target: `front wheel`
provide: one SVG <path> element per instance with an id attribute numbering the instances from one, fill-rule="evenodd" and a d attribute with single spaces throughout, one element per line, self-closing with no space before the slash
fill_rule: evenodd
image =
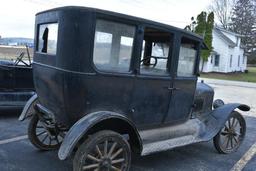
<path id="1" fill-rule="evenodd" d="M 128 171 L 130 166 L 131 154 L 130 146 L 126 139 L 119 134 L 115 132 L 111 131 L 101 131 L 94 134 L 88 138 L 85 142 L 81 144 L 76 153 L 73 162 L 73 171 L 111 171 Z"/>
<path id="2" fill-rule="evenodd" d="M 227 154 L 235 152 L 240 146 L 244 139 L 246 131 L 246 123 L 242 115 L 239 113 L 235 111 L 233 111 L 230 116 L 228 120 L 226 122 L 224 126 L 217 135 L 213 138 L 214 145 L 218 152 L 223 154 Z"/>

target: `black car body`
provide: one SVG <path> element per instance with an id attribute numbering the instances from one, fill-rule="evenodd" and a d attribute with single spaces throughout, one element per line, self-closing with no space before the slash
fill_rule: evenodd
<path id="1" fill-rule="evenodd" d="M 59 152 L 59 159 L 65 159 L 76 151 L 74 170 L 81 170 L 80 159 L 81 150 L 86 148 L 94 141 L 111 136 L 113 140 L 117 138 L 117 142 L 124 141 L 119 135 L 128 136 L 128 140 L 123 143 L 123 151 L 128 151 L 127 142 L 129 142 L 132 150 L 142 155 L 148 154 L 211 139 L 219 133 L 236 108 L 246 111 L 250 110 L 248 106 L 235 103 L 226 105 L 221 102 L 212 107 L 214 92 L 212 88 L 203 83 L 197 83 L 198 72 L 200 57 L 200 49 L 205 47 L 201 36 L 167 25 L 143 19 L 96 9 L 80 7 L 64 7 L 38 13 L 36 17 L 35 30 L 35 46 L 33 69 L 35 89 L 37 94 L 26 106 L 20 118 L 21 121 L 27 117 L 26 111 L 33 108 L 35 115 L 32 120 L 31 129 L 38 119 L 45 124 L 50 135 L 48 147 L 41 142 L 46 141 L 36 137 L 31 130 L 31 142 L 40 149 L 51 149 L 56 146 L 51 145 L 53 136 L 60 136 L 56 129 L 64 128 L 67 133 L 61 145 Z M 112 167 L 111 163 L 120 162 L 107 157 L 96 159 L 90 156 L 88 157 L 98 163 L 84 166 L 85 170 L 92 167 L 99 170 L 103 167 Z M 129 163 L 128 152 L 123 159 L 126 163 L 121 170 L 127 170 Z M 101 130 L 112 130 L 106 132 Z M 79 148 L 80 144 L 84 148 Z"/>
<path id="2" fill-rule="evenodd" d="M 2 110 L 23 109 L 26 103 L 34 94 L 33 76 L 31 64 L 30 62 L 24 64 L 22 60 L 24 53 L 21 53 L 21 54 L 16 61 L 6 60 L 0 60 L 0 110 Z"/>

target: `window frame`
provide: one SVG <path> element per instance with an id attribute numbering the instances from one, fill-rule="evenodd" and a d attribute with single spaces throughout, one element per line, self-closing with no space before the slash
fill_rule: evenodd
<path id="1" fill-rule="evenodd" d="M 175 72 L 175 77 L 178 78 L 196 78 L 199 71 L 200 54 L 200 47 L 201 45 L 199 40 L 187 35 L 180 35 L 179 38 L 179 48 L 176 49 L 177 51 L 176 63 Z M 182 43 L 182 38 L 188 39 L 194 42 L 195 42 L 196 49 L 195 47 L 196 52 L 194 64 L 193 74 L 190 76 L 182 76 L 178 75 L 178 66 L 180 54 L 180 50 Z"/>
<path id="2" fill-rule="evenodd" d="M 93 29 L 92 43 L 91 62 L 90 62 L 95 72 L 102 74 L 111 75 L 130 76 L 134 76 L 134 55 L 136 48 L 136 43 L 138 35 L 138 24 L 135 22 L 131 20 L 124 20 L 123 18 L 119 18 L 113 17 L 110 15 L 105 15 L 98 13 L 96 15 L 94 19 Z M 109 22 L 114 22 L 120 24 L 128 25 L 134 27 L 134 34 L 132 47 L 131 56 L 130 60 L 129 71 L 125 72 L 119 72 L 116 70 L 103 70 L 97 67 L 94 62 L 94 47 L 95 43 L 96 25 L 98 20 L 103 20 Z"/>
<path id="3" fill-rule="evenodd" d="M 141 48 L 140 49 L 139 55 L 138 55 L 136 60 L 138 60 L 138 65 L 136 70 L 138 71 L 138 75 L 143 77 L 160 78 L 171 78 L 173 74 L 172 75 L 172 71 L 171 66 L 173 61 L 172 61 L 174 57 L 174 42 L 175 32 L 173 32 L 169 30 L 168 29 L 153 25 L 149 24 L 141 24 L 142 34 L 139 36 L 141 36 L 141 40 L 138 43 Z M 157 74 L 145 73 L 141 73 L 141 63 L 140 63 L 142 55 L 143 44 L 145 32 L 146 27 L 147 28 L 158 30 L 170 34 L 171 38 L 169 41 L 170 45 L 169 44 L 169 49 L 167 59 L 167 74 Z"/>
<path id="4" fill-rule="evenodd" d="M 220 61 L 220 55 L 218 54 L 216 54 L 214 58 L 214 67 L 219 67 Z M 218 55 L 218 64 L 216 66 L 216 58 Z"/>
<path id="5" fill-rule="evenodd" d="M 37 32 L 36 33 L 36 37 L 35 41 L 36 39 L 35 48 L 35 52 L 39 54 L 51 56 L 56 56 L 58 52 L 58 48 L 59 40 L 58 42 L 60 31 L 59 26 L 59 22 L 57 21 L 52 21 L 48 22 L 38 23 L 36 27 Z M 52 24 L 57 24 L 57 40 L 56 47 L 56 51 L 55 55 L 54 53 L 43 52 L 39 51 L 39 44 L 40 26 L 43 25 L 49 25 Z"/>

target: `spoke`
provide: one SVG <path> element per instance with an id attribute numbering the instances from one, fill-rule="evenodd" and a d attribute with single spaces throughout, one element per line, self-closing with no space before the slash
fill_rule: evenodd
<path id="1" fill-rule="evenodd" d="M 231 124 L 230 120 L 232 119 L 229 119 L 228 122 L 228 126 L 229 130 L 231 128 Z"/>
<path id="2" fill-rule="evenodd" d="M 37 136 L 43 135 L 43 134 L 47 132 L 45 131 L 40 132 L 42 133 L 37 134 Z"/>
<path id="3" fill-rule="evenodd" d="M 237 132 L 234 133 L 239 136 L 241 135 L 241 134 Z"/>
<path id="4" fill-rule="evenodd" d="M 55 139 L 58 145 L 59 144 L 60 144 L 59 140 L 58 139 L 58 135 L 55 135 Z"/>
<path id="5" fill-rule="evenodd" d="M 93 169 L 99 167 L 99 164 L 90 164 L 92 165 L 85 166 L 84 165 L 82 169 L 85 170 Z"/>
<path id="6" fill-rule="evenodd" d="M 228 132 L 224 131 L 220 133 L 222 134 L 221 135 L 225 136 L 229 133 Z"/>
<path id="7" fill-rule="evenodd" d="M 227 142 L 228 138 L 226 136 L 222 139 L 224 139 L 222 145 L 223 147 Z"/>
<path id="8" fill-rule="evenodd" d="M 115 153 L 111 156 L 111 160 L 112 160 L 120 154 L 123 150 L 122 148 L 120 149 Z"/>
<path id="9" fill-rule="evenodd" d="M 52 141 L 52 139 L 49 135 L 49 140 L 50 140 L 48 145 L 50 146 Z"/>
<path id="10" fill-rule="evenodd" d="M 88 159 L 92 160 L 96 162 L 100 162 L 100 160 L 93 156 L 89 154 L 88 153 L 87 158 L 90 158 Z"/>
<path id="11" fill-rule="evenodd" d="M 108 154 L 109 158 L 111 156 L 117 144 L 116 142 L 114 143 L 112 144 L 114 145 L 112 145 L 110 150 Z"/>
<path id="12" fill-rule="evenodd" d="M 235 119 L 235 122 L 233 128 L 236 128 L 239 123 L 239 121 Z"/>
<path id="13" fill-rule="evenodd" d="M 109 141 L 105 140 L 104 145 L 104 156 L 107 156 L 107 154 L 108 142 Z"/>
<path id="14" fill-rule="evenodd" d="M 115 171 L 121 171 L 121 169 L 116 168 L 118 167 L 112 166 L 111 165 L 111 169 L 113 169 Z"/>
<path id="15" fill-rule="evenodd" d="M 96 146 L 96 150 L 100 157 L 101 159 L 103 156 L 97 144 Z"/>
<path id="16" fill-rule="evenodd" d="M 231 126 L 234 128 L 234 125 L 236 120 L 237 119 L 233 118 Z"/>
<path id="17" fill-rule="evenodd" d="M 48 136 L 48 134 L 45 134 L 47 135 L 43 138 L 42 143 L 45 141 Z"/>
<path id="18" fill-rule="evenodd" d="M 45 128 L 42 126 L 38 126 L 37 124 L 36 128 Z"/>
<path id="19" fill-rule="evenodd" d="M 64 140 L 65 134 L 66 133 L 61 132 L 60 131 L 59 136 L 61 136 Z"/>
<path id="20" fill-rule="evenodd" d="M 115 164 L 120 163 L 125 161 L 125 159 L 123 158 L 120 159 L 112 160 L 112 162 L 110 163 Z"/>
<path id="21" fill-rule="evenodd" d="M 225 125 L 225 130 L 228 130 L 228 127 L 225 123 L 224 127 Z"/>
<path id="22" fill-rule="evenodd" d="M 233 138 L 238 145 L 238 143 L 239 142 L 236 136 L 233 136 Z"/>
<path id="23" fill-rule="evenodd" d="M 233 148 L 233 137 L 231 136 L 230 140 L 231 148 Z"/>
<path id="24" fill-rule="evenodd" d="M 230 140 L 228 136 L 227 139 L 228 139 L 226 145 L 226 150 L 228 148 Z"/>

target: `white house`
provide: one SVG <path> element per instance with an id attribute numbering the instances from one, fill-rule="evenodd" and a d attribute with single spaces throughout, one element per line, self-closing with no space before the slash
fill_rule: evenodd
<path id="1" fill-rule="evenodd" d="M 246 70 L 247 64 L 247 58 L 244 53 L 244 48 L 242 44 L 241 43 L 241 35 L 223 29 L 216 26 L 213 30 L 213 40 L 212 44 L 213 48 L 213 51 L 207 61 L 204 62 L 203 72 L 217 72 L 226 73 L 239 71 L 243 72 Z M 201 61 L 200 67 L 202 67 L 202 63 Z"/>

